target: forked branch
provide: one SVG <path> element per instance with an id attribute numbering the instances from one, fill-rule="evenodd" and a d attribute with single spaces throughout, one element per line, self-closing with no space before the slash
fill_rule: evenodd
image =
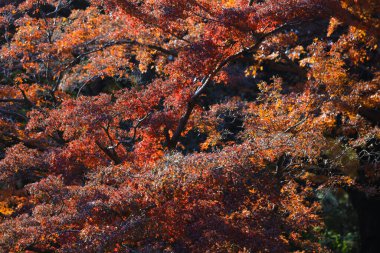
<path id="1" fill-rule="evenodd" d="M 199 86 L 188 102 L 185 114 L 181 118 L 176 129 L 173 134 L 173 135 L 168 143 L 168 149 L 174 149 L 178 142 L 181 135 L 185 128 L 194 108 L 196 104 L 196 102 L 199 97 L 206 89 L 211 83 L 213 79 L 220 71 L 220 70 L 231 62 L 239 58 L 244 55 L 253 53 L 257 51 L 261 45 L 264 40 L 270 36 L 278 32 L 283 30 L 288 24 L 284 24 L 268 33 L 261 35 L 255 42 L 252 46 L 242 49 L 236 53 L 227 57 L 223 60 L 219 62 L 213 70 L 202 82 L 201 86 Z"/>

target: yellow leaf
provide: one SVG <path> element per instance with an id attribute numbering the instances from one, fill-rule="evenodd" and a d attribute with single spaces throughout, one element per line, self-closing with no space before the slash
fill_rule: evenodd
<path id="1" fill-rule="evenodd" d="M 327 33 L 327 37 L 329 37 L 333 34 L 336 29 L 341 23 L 339 20 L 333 17 L 330 20 L 330 21 Z"/>
<path id="2" fill-rule="evenodd" d="M 13 209 L 9 208 L 6 202 L 0 202 L 0 213 L 6 216 L 11 215 L 14 211 Z"/>

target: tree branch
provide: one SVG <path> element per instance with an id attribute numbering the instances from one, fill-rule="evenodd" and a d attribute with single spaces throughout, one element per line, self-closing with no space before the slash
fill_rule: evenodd
<path id="1" fill-rule="evenodd" d="M 12 110 L 5 110 L 0 108 L 0 113 L 7 115 L 15 116 L 16 117 L 23 120 L 27 121 L 28 119 L 27 117 L 23 115 Z"/>
<path id="2" fill-rule="evenodd" d="M 98 147 L 112 160 L 115 164 L 116 165 L 120 164 L 122 162 L 120 158 L 119 158 L 115 152 L 112 152 L 115 150 L 109 149 L 107 148 L 102 146 L 102 144 L 98 141 L 96 140 L 95 142 Z"/>
<path id="3" fill-rule="evenodd" d="M 224 66 L 228 65 L 230 62 L 235 60 L 246 54 L 251 54 L 255 52 L 260 46 L 265 39 L 274 34 L 284 29 L 288 25 L 286 24 L 281 26 L 268 33 L 261 35 L 251 47 L 245 48 L 241 49 L 241 50 L 234 54 L 229 56 L 217 64 L 213 71 L 203 80 L 201 86 L 197 88 L 197 89 L 190 99 L 187 105 L 187 108 L 185 113 L 181 118 L 177 127 L 168 145 L 169 150 L 175 148 L 182 133 L 185 128 L 193 110 L 196 104 L 196 101 L 199 97 L 206 89 L 210 84 L 214 78 Z"/>
<path id="4" fill-rule="evenodd" d="M 99 47 L 82 53 L 78 55 L 61 70 L 60 72 L 54 87 L 53 86 L 52 92 L 54 96 L 54 92 L 58 89 L 59 83 L 63 76 L 65 72 L 76 64 L 84 57 L 90 54 L 101 51 L 107 48 L 118 45 L 125 45 L 125 44 L 141 46 L 142 47 L 146 47 L 160 52 L 167 55 L 178 56 L 178 52 L 174 50 L 168 50 L 157 45 L 145 44 L 133 40 L 127 39 L 122 39 L 124 40 L 112 41 L 108 42 Z"/>
<path id="5" fill-rule="evenodd" d="M 18 85 L 17 86 L 17 87 L 20 91 L 24 99 L 24 103 L 30 107 L 33 107 L 34 105 L 29 99 L 26 94 L 24 90 Z"/>
<path id="6" fill-rule="evenodd" d="M 291 126 L 284 131 L 284 133 L 287 133 L 296 128 L 300 125 L 304 123 L 305 121 L 306 123 L 307 118 L 306 116 L 302 118 L 302 119 L 292 126 Z"/>
<path id="7" fill-rule="evenodd" d="M 14 99 L 8 98 L 10 99 L 0 99 L 0 103 L 11 103 L 9 102 L 18 103 L 23 103 L 26 101 L 23 99 Z"/>

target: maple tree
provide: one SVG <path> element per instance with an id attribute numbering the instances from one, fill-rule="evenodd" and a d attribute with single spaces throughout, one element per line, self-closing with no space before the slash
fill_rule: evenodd
<path id="1" fill-rule="evenodd" d="M 379 209 L 379 138 L 380 79 L 379 63 L 380 7 L 377 0 L 340 1 L 320 0 L 213 1 L 133 0 L 82 1 L 70 0 L 19 0 L 0 3 L 0 190 L 0 249 L 6 252 L 323 252 L 331 251 L 321 240 L 324 223 L 316 193 L 321 189 L 342 188 L 348 193 L 359 216 L 362 252 L 377 252 L 379 240 L 376 226 L 380 224 Z"/>

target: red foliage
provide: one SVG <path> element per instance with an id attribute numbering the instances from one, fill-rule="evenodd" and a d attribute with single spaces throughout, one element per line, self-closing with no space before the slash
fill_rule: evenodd
<path id="1" fill-rule="evenodd" d="M 0 3 L 0 71 L 0 191 L 5 194 L 0 200 L 0 250 L 7 252 L 253 252 L 328 251 L 319 242 L 320 233 L 313 227 L 324 227 L 315 193 L 318 187 L 337 186 L 364 191 L 369 195 L 379 195 L 378 145 L 370 144 L 380 139 L 378 110 L 380 106 L 378 49 L 379 25 L 377 1 L 280 0 L 253 1 L 153 0 L 65 1 L 19 1 Z"/>

